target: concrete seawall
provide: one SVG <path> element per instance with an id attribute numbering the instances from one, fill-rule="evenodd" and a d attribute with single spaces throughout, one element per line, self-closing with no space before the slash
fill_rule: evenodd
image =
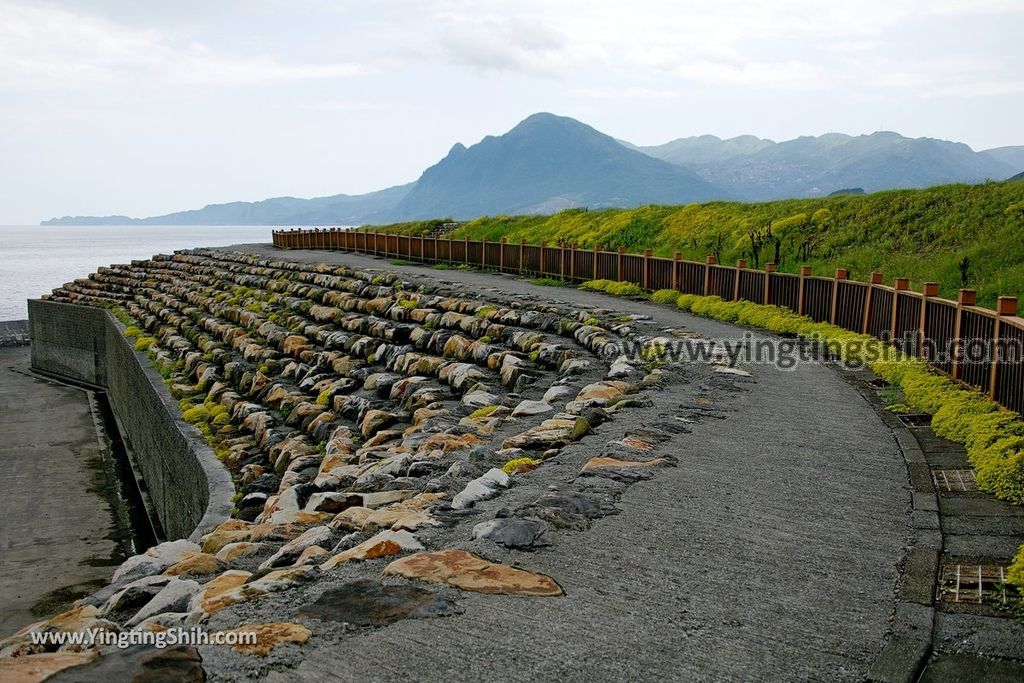
<path id="1" fill-rule="evenodd" d="M 150 367 L 145 355 L 134 350 L 118 322 L 108 311 L 98 308 L 30 299 L 29 312 L 33 369 L 61 378 L 105 389 L 125 441 L 130 448 L 149 493 L 156 515 L 169 538 L 196 538 L 229 517 L 234 489 L 230 476 L 196 429 L 179 418 L 177 407 L 156 371 Z"/>

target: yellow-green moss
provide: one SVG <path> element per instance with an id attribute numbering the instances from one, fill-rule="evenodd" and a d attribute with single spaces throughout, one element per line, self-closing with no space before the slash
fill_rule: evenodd
<path id="1" fill-rule="evenodd" d="M 492 405 L 479 408 L 475 410 L 468 416 L 472 419 L 476 419 L 488 417 L 500 407 L 496 405 Z"/>
<path id="2" fill-rule="evenodd" d="M 509 475 L 519 472 L 528 471 L 534 469 L 542 463 L 542 460 L 527 457 L 523 457 L 510 460 L 503 465 L 502 471 Z"/>
<path id="3" fill-rule="evenodd" d="M 182 416 L 185 421 L 195 424 L 205 423 L 211 419 L 211 415 L 205 406 L 195 406 L 185 411 Z"/>
<path id="4" fill-rule="evenodd" d="M 316 401 L 317 405 L 324 406 L 328 406 L 330 401 L 331 395 L 330 390 L 324 390 L 318 394 Z"/>
<path id="5" fill-rule="evenodd" d="M 136 339 L 134 345 L 135 351 L 144 351 L 157 342 L 156 338 L 149 336 L 141 336 Z"/>
<path id="6" fill-rule="evenodd" d="M 140 328 L 134 325 L 126 327 L 124 331 L 124 335 L 129 338 L 133 338 L 137 337 L 143 333 Z"/>

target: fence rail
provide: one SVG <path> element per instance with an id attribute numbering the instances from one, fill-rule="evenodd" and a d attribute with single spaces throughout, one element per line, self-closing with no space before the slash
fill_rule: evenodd
<path id="1" fill-rule="evenodd" d="M 704 263 L 683 260 L 678 251 L 672 259 L 653 256 L 651 250 L 638 254 L 567 245 L 532 244 L 455 239 L 441 236 L 412 236 L 347 229 L 273 230 L 273 245 L 286 249 L 315 249 L 356 252 L 418 262 L 464 264 L 503 272 L 550 277 L 572 282 L 600 279 L 630 282 L 648 290 L 675 289 L 681 292 L 778 305 L 819 322 L 830 322 L 845 329 L 887 340 L 913 356 L 926 357 L 934 367 L 963 383 L 975 387 L 1006 408 L 1020 413 L 1024 407 L 1024 319 L 1017 316 L 1017 297 L 1000 296 L 995 310 L 978 307 L 974 290 L 961 289 L 956 301 L 938 297 L 938 283 L 925 283 L 921 292 L 910 291 L 907 278 L 896 278 L 892 286 L 883 285 L 881 273 L 873 273 L 869 282 L 850 281 L 846 269 L 837 269 L 832 277 L 814 276 L 806 265 L 797 274 L 779 273 L 771 262 L 762 270 L 748 268 L 744 259 L 731 266 L 719 264 L 709 255 Z"/>

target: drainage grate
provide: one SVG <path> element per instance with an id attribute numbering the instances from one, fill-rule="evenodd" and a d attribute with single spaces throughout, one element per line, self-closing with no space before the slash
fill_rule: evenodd
<path id="1" fill-rule="evenodd" d="M 931 416 L 926 414 L 898 414 L 899 419 L 905 424 L 912 427 L 922 427 L 929 426 L 931 422 Z"/>
<path id="2" fill-rule="evenodd" d="M 934 483 L 937 489 L 941 492 L 977 492 L 979 489 L 976 483 L 975 472 L 970 469 L 937 469 L 932 471 Z"/>
<path id="3" fill-rule="evenodd" d="M 961 604 L 977 604 L 988 603 L 1007 604 L 1007 593 L 1005 579 L 1005 566 L 992 565 L 942 564 L 937 594 L 937 598 L 940 602 Z"/>

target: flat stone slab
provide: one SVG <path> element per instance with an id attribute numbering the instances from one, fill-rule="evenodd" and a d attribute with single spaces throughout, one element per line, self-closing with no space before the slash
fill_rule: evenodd
<path id="1" fill-rule="evenodd" d="M 464 590 L 483 593 L 528 596 L 554 596 L 563 595 L 560 586 L 549 576 L 490 562 L 468 552 L 460 550 L 446 550 L 437 552 L 421 553 L 392 562 L 384 570 L 385 575 L 396 575 L 408 578 L 448 584 Z"/>
<path id="2" fill-rule="evenodd" d="M 412 619 L 436 617 L 452 614 L 456 609 L 453 602 L 437 593 L 411 585 L 390 586 L 371 579 L 360 579 L 326 591 L 315 601 L 299 608 L 299 615 L 322 620 L 348 623 L 360 626 L 381 626 L 403 619 Z"/>

